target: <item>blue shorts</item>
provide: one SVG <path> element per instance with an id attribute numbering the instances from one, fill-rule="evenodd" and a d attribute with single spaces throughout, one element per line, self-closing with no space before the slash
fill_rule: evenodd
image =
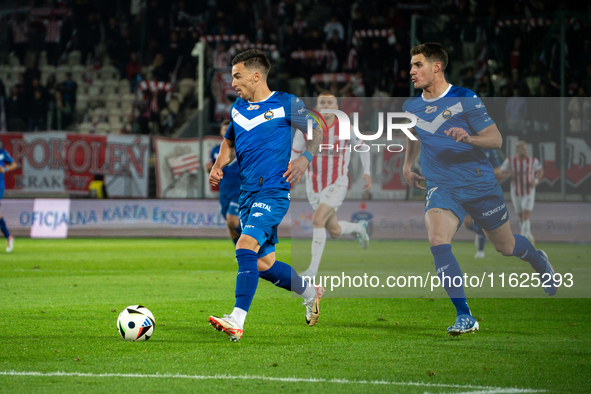
<path id="1" fill-rule="evenodd" d="M 443 187 L 428 187 L 425 196 L 425 211 L 434 208 L 447 209 L 451 211 L 458 217 L 459 221 L 458 230 L 461 226 L 465 215 L 468 214 L 473 218 L 476 225 L 486 230 L 492 230 L 499 227 L 509 220 L 508 211 L 505 202 L 501 187 L 497 185 L 488 190 L 483 190 L 475 188 L 469 188 L 447 189 Z"/>
<path id="2" fill-rule="evenodd" d="M 257 192 L 242 191 L 240 195 L 240 221 L 242 229 L 242 233 L 250 236 L 256 239 L 260 246 L 260 249 L 258 254 L 259 258 L 275 251 L 274 245 L 278 242 L 277 230 L 278 226 L 288 211 L 290 202 L 290 191 L 285 189 L 264 189 Z"/>
<path id="3" fill-rule="evenodd" d="M 228 197 L 220 195 L 221 215 L 226 219 L 227 215 L 239 216 L 239 194 L 238 194 Z"/>

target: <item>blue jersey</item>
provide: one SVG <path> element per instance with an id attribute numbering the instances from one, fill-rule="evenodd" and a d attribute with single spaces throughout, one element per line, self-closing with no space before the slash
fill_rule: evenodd
<path id="1" fill-rule="evenodd" d="M 498 154 L 495 149 L 491 149 L 489 150 L 484 150 L 484 152 L 487 157 L 493 168 L 501 167 L 501 163 Z"/>
<path id="2" fill-rule="evenodd" d="M 240 174 L 239 176 L 240 169 L 236 160 L 233 161 L 222 170 L 224 175 L 220 182 L 219 188 L 220 196 L 220 201 L 225 197 L 231 198 L 232 196 L 236 196 L 236 200 L 240 190 Z M 218 145 L 212 149 L 210 157 L 212 162 L 215 163 L 219 154 L 220 145 Z"/>
<path id="3" fill-rule="evenodd" d="M 0 166 L 4 167 L 8 164 L 9 164 L 13 163 L 13 159 L 7 151 L 1 148 L 0 149 Z M 3 172 L 1 173 L 0 174 L 0 189 L 4 191 L 5 185 L 5 181 L 4 172 Z"/>
<path id="4" fill-rule="evenodd" d="M 441 97 L 433 99 L 424 99 L 421 94 L 409 99 L 403 104 L 403 110 L 415 114 L 418 119 L 417 124 L 414 128 L 421 143 L 421 169 L 429 187 L 443 186 L 451 188 L 461 187 L 492 188 L 497 184 L 492 166 L 484 150 L 464 143 L 456 142 L 454 138 L 446 135 L 444 131 L 452 127 L 459 127 L 474 135 L 494 123 L 488 114 L 484 105 L 475 93 L 467 89 L 451 85 Z"/>
<path id="5" fill-rule="evenodd" d="M 289 189 L 290 187 L 283 175 L 286 171 L 290 159 L 292 127 L 302 130 L 306 130 L 308 116 L 303 102 L 293 95 L 282 92 L 273 92 L 268 98 L 260 102 L 251 103 L 238 98 L 234 104 L 231 112 L 232 120 L 224 137 L 235 142 L 236 157 L 240 168 L 241 190 L 254 192 L 269 188 Z M 317 127 L 314 120 L 313 127 Z"/>

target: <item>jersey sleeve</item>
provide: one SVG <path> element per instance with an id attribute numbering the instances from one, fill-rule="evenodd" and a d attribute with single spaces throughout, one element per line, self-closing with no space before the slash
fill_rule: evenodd
<path id="1" fill-rule="evenodd" d="M 229 122 L 231 123 L 229 124 L 225 134 L 224 137 L 225 139 L 233 141 L 235 140 L 235 132 L 233 124 L 233 122 Z M 234 110 L 233 108 L 232 110 Z"/>
<path id="2" fill-rule="evenodd" d="M 12 164 L 14 161 L 12 157 L 10 155 L 5 149 L 4 151 L 4 162 L 7 164 Z"/>
<path id="3" fill-rule="evenodd" d="M 466 119 L 468 124 L 473 132 L 477 133 L 481 131 L 487 127 L 493 125 L 494 123 L 492 119 L 489 115 L 483 102 L 477 95 L 473 94 L 472 97 L 466 97 L 462 99 L 462 104 L 466 115 Z"/>
<path id="4" fill-rule="evenodd" d="M 501 164 L 498 154 L 495 149 L 491 149 L 490 151 L 489 149 L 489 155 L 488 157 L 491 164 L 493 168 L 496 168 L 502 165 Z"/>
<path id="5" fill-rule="evenodd" d="M 316 121 L 309 115 L 308 111 L 305 106 L 303 101 L 294 95 L 288 95 L 288 99 L 284 106 L 287 121 L 290 126 L 296 129 L 299 129 L 302 133 L 307 134 L 307 129 L 308 119 L 312 119 L 312 129 L 316 128 L 318 125 Z"/>
<path id="6" fill-rule="evenodd" d="M 511 171 L 511 167 L 509 158 L 506 158 L 504 162 L 503 162 L 501 166 L 501 170 L 504 172 L 509 172 Z"/>
<path id="7" fill-rule="evenodd" d="M 298 133 L 296 132 L 293 140 L 291 154 L 291 160 L 294 160 L 300 156 L 306 149 L 306 141 L 304 136 L 302 133 Z"/>

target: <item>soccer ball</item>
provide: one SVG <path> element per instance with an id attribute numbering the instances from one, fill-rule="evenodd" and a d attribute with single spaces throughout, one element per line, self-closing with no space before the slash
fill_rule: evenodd
<path id="1" fill-rule="evenodd" d="M 124 309 L 120 314 L 117 321 L 117 327 L 120 334 L 126 341 L 144 341 L 149 339 L 153 334 L 155 323 L 154 315 L 145 307 L 140 305 L 132 305 Z"/>

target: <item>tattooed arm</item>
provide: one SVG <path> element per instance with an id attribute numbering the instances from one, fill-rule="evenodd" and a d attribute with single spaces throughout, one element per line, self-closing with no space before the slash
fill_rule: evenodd
<path id="1" fill-rule="evenodd" d="M 287 181 L 295 185 L 299 184 L 300 181 L 309 163 L 306 153 L 303 154 L 303 155 L 289 163 L 287 171 L 284 173 L 283 177 L 287 177 Z M 313 135 L 311 140 L 307 140 L 307 146 L 306 151 L 313 157 L 319 150 L 320 145 L 322 141 L 322 129 L 318 126 L 312 130 Z"/>

